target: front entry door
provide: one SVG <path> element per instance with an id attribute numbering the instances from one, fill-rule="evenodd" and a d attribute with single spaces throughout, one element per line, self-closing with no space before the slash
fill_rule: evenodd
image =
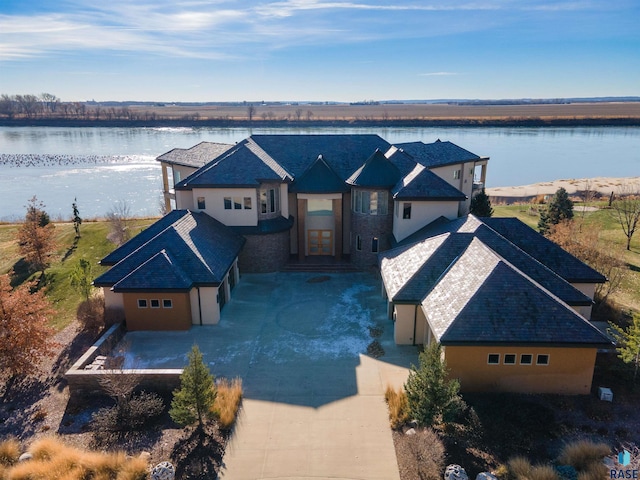
<path id="1" fill-rule="evenodd" d="M 327 230 L 309 229 L 308 232 L 307 242 L 308 248 L 308 255 L 333 255 L 333 230 Z"/>

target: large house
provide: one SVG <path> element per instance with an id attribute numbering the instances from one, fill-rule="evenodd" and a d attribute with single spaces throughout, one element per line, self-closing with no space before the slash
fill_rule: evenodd
<path id="1" fill-rule="evenodd" d="M 158 157 L 162 170 L 165 203 L 170 213 L 103 259 L 102 263 L 113 267 L 93 282 L 104 289 L 107 308 L 122 309 L 129 330 L 188 329 L 191 325 L 216 324 L 241 272 L 278 272 L 292 262 L 303 263 L 318 255 L 361 268 L 379 267 L 397 344 L 426 344 L 437 340 L 444 346 L 448 363 L 466 390 L 498 389 L 582 393 L 590 387 L 596 350 L 609 341 L 588 322 L 595 286 L 606 279 L 515 219 L 478 219 L 468 214 L 471 197 L 484 186 L 488 160 L 447 141 L 401 143 L 392 145 L 377 135 L 254 135 L 234 145 L 204 142 L 187 149 L 174 149 Z M 534 383 L 527 382 L 533 372 Z"/>

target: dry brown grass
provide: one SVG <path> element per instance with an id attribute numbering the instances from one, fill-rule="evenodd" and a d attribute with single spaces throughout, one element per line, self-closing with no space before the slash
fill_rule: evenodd
<path id="1" fill-rule="evenodd" d="M 526 457 L 521 456 L 517 456 L 510 459 L 507 463 L 507 467 L 511 478 L 518 479 L 524 479 L 528 478 L 532 470 L 532 466 L 530 462 Z"/>
<path id="2" fill-rule="evenodd" d="M 611 453 L 610 447 L 603 443 L 597 443 L 587 440 L 583 440 L 568 444 L 564 447 L 558 459 L 561 464 L 570 465 L 574 467 L 579 472 L 584 472 L 592 469 L 593 464 L 602 464 L 602 460 Z"/>
<path id="3" fill-rule="evenodd" d="M 212 409 L 217 418 L 222 429 L 228 429 L 232 427 L 235 422 L 242 398 L 243 394 L 242 385 L 242 380 L 236 377 L 232 380 L 224 379 L 219 380 L 216 385 L 217 391 L 217 395 Z"/>
<path id="4" fill-rule="evenodd" d="M 389 385 L 388 385 L 385 391 L 385 400 L 388 406 L 390 424 L 391 428 L 396 429 L 400 428 L 409 420 L 409 408 L 406 393 L 402 390 L 398 391 Z"/>
<path id="5" fill-rule="evenodd" d="M 551 465 L 537 465 L 532 467 L 529 476 L 529 480 L 559 480 L 559 476 Z"/>
<path id="6" fill-rule="evenodd" d="M 51 479 L 84 480 L 90 478 L 94 480 L 143 480 L 147 478 L 148 466 L 145 459 L 139 458 L 128 458 L 123 452 L 115 452 L 106 454 L 81 450 L 65 445 L 61 440 L 55 437 L 47 437 L 35 441 L 28 450 L 32 454 L 33 458 L 5 470 L 2 478 L 8 480 L 47 480 Z"/>
<path id="7" fill-rule="evenodd" d="M 19 442 L 15 439 L 11 438 L 0 442 L 0 466 L 9 467 L 17 462 L 21 451 Z"/>

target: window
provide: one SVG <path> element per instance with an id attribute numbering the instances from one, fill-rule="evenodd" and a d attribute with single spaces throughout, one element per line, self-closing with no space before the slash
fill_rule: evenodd
<path id="1" fill-rule="evenodd" d="M 521 354 L 520 359 L 520 364 L 523 365 L 531 365 L 532 363 L 532 355 L 530 354 Z"/>
<path id="2" fill-rule="evenodd" d="M 252 204 L 251 197 L 244 197 L 243 201 L 245 210 L 251 210 L 252 208 Z"/>
<path id="3" fill-rule="evenodd" d="M 137 300 L 138 308 L 147 308 L 147 300 L 145 299 L 139 299 Z"/>
<path id="4" fill-rule="evenodd" d="M 231 197 L 224 197 L 224 208 L 225 210 L 229 210 L 232 209 L 232 201 Z"/>
<path id="5" fill-rule="evenodd" d="M 537 357 L 536 361 L 536 365 L 541 365 L 545 366 L 549 364 L 549 355 L 547 354 L 538 354 Z"/>
<path id="6" fill-rule="evenodd" d="M 378 253 L 379 245 L 379 240 L 377 237 L 373 237 L 372 241 L 371 248 L 372 253 Z"/>
<path id="7" fill-rule="evenodd" d="M 329 216 L 333 215 L 333 203 L 331 199 L 309 199 L 307 202 L 307 214 L 311 216 Z"/>
<path id="8" fill-rule="evenodd" d="M 505 354 L 504 357 L 504 364 L 507 365 L 515 365 L 516 363 L 516 354 Z"/>
<path id="9" fill-rule="evenodd" d="M 180 182 L 181 180 L 181 174 L 179 170 L 175 170 L 175 169 L 173 170 L 174 176 L 174 184 L 176 184 Z"/>
<path id="10" fill-rule="evenodd" d="M 488 358 L 487 363 L 490 365 L 498 365 L 500 362 L 500 354 L 488 354 Z"/>
<path id="11" fill-rule="evenodd" d="M 372 192 L 368 191 L 354 190 L 352 200 L 352 208 L 354 212 L 359 213 L 375 215 L 388 215 L 388 192 L 384 191 L 374 191 Z"/>
<path id="12" fill-rule="evenodd" d="M 234 208 L 235 210 L 239 210 L 242 209 L 242 201 L 240 197 L 235 197 L 233 198 Z"/>
<path id="13" fill-rule="evenodd" d="M 360 236 L 361 235 L 356 235 L 356 249 L 359 251 L 363 250 L 362 249 L 362 240 Z"/>
<path id="14" fill-rule="evenodd" d="M 460 179 L 461 169 L 460 171 L 459 169 L 454 171 L 454 179 Z"/>
<path id="15" fill-rule="evenodd" d="M 279 203 L 279 197 L 276 193 L 276 189 L 271 188 L 269 189 L 261 189 L 260 193 L 261 213 L 271 213 L 276 212 L 280 210 Z"/>
<path id="16" fill-rule="evenodd" d="M 410 203 L 403 203 L 403 219 L 410 219 L 411 217 L 411 212 L 412 204 Z"/>
<path id="17" fill-rule="evenodd" d="M 205 198 L 203 197 L 197 197 L 197 208 L 202 210 L 205 209 Z"/>
<path id="18" fill-rule="evenodd" d="M 163 305 L 162 303 L 163 308 L 172 308 L 172 300 L 170 299 L 163 299 Z"/>
<path id="19" fill-rule="evenodd" d="M 160 308 L 160 301 L 157 299 L 152 299 L 151 298 L 150 303 L 151 308 Z"/>

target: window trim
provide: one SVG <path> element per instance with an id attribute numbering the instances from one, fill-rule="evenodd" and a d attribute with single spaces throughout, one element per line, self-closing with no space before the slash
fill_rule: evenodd
<path id="1" fill-rule="evenodd" d="M 355 244 L 357 252 L 358 251 L 362 251 L 362 239 L 360 235 L 356 235 Z"/>
<path id="2" fill-rule="evenodd" d="M 252 197 L 243 197 L 243 209 L 246 210 L 251 210 L 252 208 Z"/>
<path id="3" fill-rule="evenodd" d="M 232 197 L 224 197 L 224 209 L 227 210 L 232 210 Z"/>
<path id="4" fill-rule="evenodd" d="M 456 180 L 461 178 L 461 170 L 459 169 L 455 170 L 454 171 L 454 177 L 452 178 L 456 179 Z"/>
<path id="5" fill-rule="evenodd" d="M 526 354 L 522 353 L 524 354 L 520 354 L 520 365 L 529 366 L 533 365 L 533 354 Z M 525 357 L 528 356 L 529 358 L 529 362 L 523 362 L 523 357 Z"/>
<path id="6" fill-rule="evenodd" d="M 412 202 L 403 202 L 402 217 L 402 219 L 411 219 L 412 207 Z"/>
<path id="7" fill-rule="evenodd" d="M 371 252 L 374 253 L 378 253 L 379 251 L 379 238 L 377 237 L 373 237 L 371 243 Z"/>
<path id="8" fill-rule="evenodd" d="M 206 200 L 204 196 L 200 196 L 196 198 L 197 202 L 197 207 L 199 210 L 203 210 L 206 209 Z"/>
<path id="9" fill-rule="evenodd" d="M 549 366 L 550 360 L 550 355 L 548 354 L 537 354 L 536 357 L 536 365 L 539 366 Z M 545 357 L 546 359 L 546 363 L 540 363 L 541 357 Z"/>
<path id="10" fill-rule="evenodd" d="M 501 354 L 499 353 L 489 353 L 487 356 L 487 365 L 498 365 L 500 364 Z M 492 362 L 492 357 L 496 357 L 495 358 L 496 361 Z"/>
<path id="11" fill-rule="evenodd" d="M 155 309 L 159 309 L 161 304 L 160 303 L 160 299 L 150 299 L 149 305 L 150 303 L 150 308 Z M 155 302 L 155 307 L 154 305 Z"/>
<path id="12" fill-rule="evenodd" d="M 503 356 L 503 364 L 506 365 L 516 365 L 517 363 L 517 354 L 513 353 L 505 353 Z M 507 362 L 507 357 L 512 357 L 513 359 L 513 361 L 511 362 Z"/>
<path id="13" fill-rule="evenodd" d="M 171 309 L 173 308 L 172 299 L 162 299 L 162 308 Z"/>
<path id="14" fill-rule="evenodd" d="M 139 309 L 146 308 L 148 308 L 148 303 L 147 299 L 137 299 L 137 304 Z"/>

